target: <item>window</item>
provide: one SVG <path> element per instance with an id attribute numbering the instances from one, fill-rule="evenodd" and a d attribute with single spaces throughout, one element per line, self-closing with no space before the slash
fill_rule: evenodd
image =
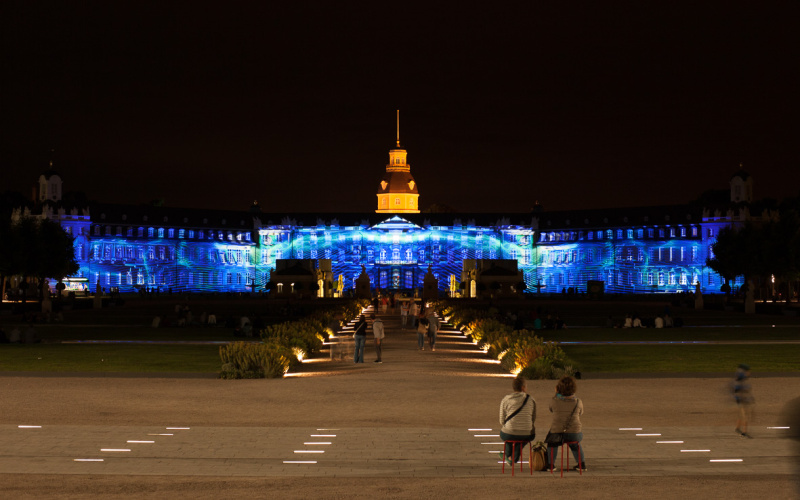
<path id="1" fill-rule="evenodd" d="M 147 235 L 150 239 L 151 238 L 154 236 L 154 228 L 150 227 L 148 229 Z"/>
<path id="2" fill-rule="evenodd" d="M 395 198 L 395 205 L 397 206 L 401 205 L 401 203 L 400 198 Z"/>
<path id="3" fill-rule="evenodd" d="M 101 231 L 100 226 L 95 226 L 94 229 L 94 235 L 99 236 Z"/>
<path id="4" fill-rule="evenodd" d="M 648 228 L 647 233 L 648 238 L 653 238 L 654 236 L 654 232 L 653 228 Z"/>
<path id="5" fill-rule="evenodd" d="M 676 231 L 674 227 L 673 227 L 671 228 L 670 229 L 670 237 L 675 237 L 676 235 Z"/>
<path id="6" fill-rule="evenodd" d="M 633 239 L 633 231 L 632 229 L 628 229 L 627 232 L 627 238 L 629 239 Z"/>
<path id="7" fill-rule="evenodd" d="M 681 227 L 680 229 L 680 233 L 681 237 L 686 237 L 686 229 L 685 227 Z"/>
<path id="8" fill-rule="evenodd" d="M 708 228 L 708 237 L 710 238 L 714 236 L 714 232 L 713 228 Z"/>
<path id="9" fill-rule="evenodd" d="M 158 228 L 158 237 L 160 238 L 164 238 L 164 228 Z"/>

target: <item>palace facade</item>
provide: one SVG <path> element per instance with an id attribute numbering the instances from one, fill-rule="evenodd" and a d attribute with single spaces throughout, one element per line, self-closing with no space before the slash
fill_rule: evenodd
<path id="1" fill-rule="evenodd" d="M 752 179 L 741 170 L 730 180 L 731 208 L 713 209 L 684 205 L 619 209 L 496 214 L 474 213 L 419 213 L 419 192 L 398 135 L 377 194 L 375 213 L 315 214 L 264 213 L 256 204 L 249 211 L 214 211 L 144 206 L 102 204 L 80 209 L 57 208 L 61 193 L 61 178 L 52 171 L 40 176 L 41 216 L 58 221 L 75 239 L 75 253 L 81 269 L 68 285 L 73 288 L 100 286 L 129 293 L 143 288 L 178 291 L 255 292 L 269 289 L 272 294 L 330 296 L 354 290 L 357 278 L 365 272 L 373 289 L 407 291 L 422 288 L 427 273 L 437 279 L 440 293 L 467 296 L 573 291 L 586 292 L 588 282 L 601 282 L 606 293 L 671 293 L 695 290 L 698 283 L 702 293 L 719 293 L 724 281 L 705 264 L 720 229 L 752 218 L 746 206 L 752 197 Z M 31 215 L 30 210 L 18 210 L 14 217 Z"/>

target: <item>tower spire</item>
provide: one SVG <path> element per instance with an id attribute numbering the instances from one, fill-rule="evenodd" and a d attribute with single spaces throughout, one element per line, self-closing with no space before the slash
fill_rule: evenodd
<path id="1" fill-rule="evenodd" d="M 397 110 L 397 132 L 396 145 L 399 149 L 400 146 L 399 133 L 399 110 Z"/>

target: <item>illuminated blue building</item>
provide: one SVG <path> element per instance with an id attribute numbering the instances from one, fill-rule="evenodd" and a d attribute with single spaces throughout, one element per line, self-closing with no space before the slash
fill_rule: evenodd
<path id="1" fill-rule="evenodd" d="M 80 265 L 79 275 L 90 283 L 129 292 L 144 288 L 180 291 L 248 292 L 265 290 L 280 260 L 293 259 L 311 262 L 311 268 L 327 270 L 316 295 L 332 296 L 328 282 L 341 282 L 343 293 L 353 289 L 363 267 L 374 289 L 405 291 L 421 289 L 428 268 L 437 279 L 440 292 L 475 296 L 490 283 L 500 292 L 502 276 L 512 292 L 551 293 L 572 289 L 583 293 L 589 281 L 603 281 L 606 293 L 669 293 L 694 290 L 697 282 L 704 293 L 719 293 L 723 280 L 704 264 L 721 227 L 743 223 L 749 216 L 747 208 L 722 212 L 688 206 L 644 207 L 627 209 L 499 214 L 418 213 L 418 190 L 398 139 L 378 192 L 378 209 L 372 214 L 303 214 L 263 213 L 256 205 L 249 211 L 210 211 L 145 206 L 97 205 L 84 212 L 45 209 L 42 215 L 58 221 L 75 239 L 76 256 Z M 741 172 L 731 180 L 731 195 L 751 197 L 750 177 Z M 47 188 L 60 193 L 60 185 Z"/>

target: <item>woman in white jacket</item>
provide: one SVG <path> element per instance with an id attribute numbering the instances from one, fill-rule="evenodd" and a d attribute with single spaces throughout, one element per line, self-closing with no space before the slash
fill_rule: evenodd
<path id="1" fill-rule="evenodd" d="M 523 377 L 519 376 L 513 380 L 512 387 L 514 392 L 504 397 L 500 405 L 499 420 L 501 425 L 500 436 L 503 441 L 522 441 L 531 442 L 535 437 L 536 401 L 526 393 L 526 381 Z M 519 461 L 522 446 L 506 444 L 504 457 L 511 465 Z"/>

